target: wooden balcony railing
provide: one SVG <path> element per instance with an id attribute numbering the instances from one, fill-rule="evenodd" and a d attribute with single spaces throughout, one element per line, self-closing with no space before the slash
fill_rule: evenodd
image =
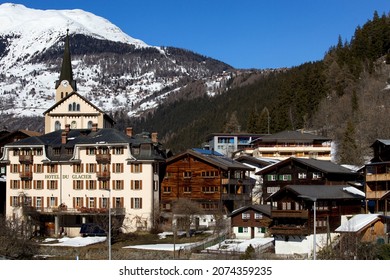
<path id="1" fill-rule="evenodd" d="M 272 226 L 269 230 L 271 234 L 276 235 L 308 235 L 311 233 L 310 232 L 309 228 L 305 226 L 287 225 L 281 225 L 279 226 Z"/>
<path id="2" fill-rule="evenodd" d="M 308 218 L 308 210 L 272 210 L 271 213 L 272 218 Z"/>
<path id="3" fill-rule="evenodd" d="M 24 205 L 23 210 L 25 214 L 38 214 L 36 213 L 45 214 L 54 214 L 58 213 L 71 215 L 72 214 L 78 214 L 76 215 L 85 214 L 96 214 L 94 215 L 102 214 L 107 215 L 108 213 L 108 208 L 96 208 L 80 207 L 76 208 L 62 207 L 41 207 L 25 206 Z M 127 209 L 123 208 L 111 208 L 111 214 L 114 215 L 125 215 Z"/>
<path id="4" fill-rule="evenodd" d="M 19 155 L 19 162 L 23 164 L 32 164 L 33 162 L 33 155 Z"/>
<path id="5" fill-rule="evenodd" d="M 19 175 L 22 181 L 23 180 L 32 180 L 33 176 L 32 172 L 28 171 L 23 171 L 25 172 L 20 172 Z"/>
<path id="6" fill-rule="evenodd" d="M 110 163 L 111 161 L 111 154 L 96 154 L 96 160 L 98 164 L 103 164 Z"/>

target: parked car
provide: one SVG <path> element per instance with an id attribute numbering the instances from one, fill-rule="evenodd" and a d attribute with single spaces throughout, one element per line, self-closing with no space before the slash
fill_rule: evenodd
<path id="1" fill-rule="evenodd" d="M 99 226 L 99 225 L 92 223 L 83 223 L 80 229 L 80 233 L 83 237 L 94 236 L 105 236 L 107 235 L 106 231 Z"/>

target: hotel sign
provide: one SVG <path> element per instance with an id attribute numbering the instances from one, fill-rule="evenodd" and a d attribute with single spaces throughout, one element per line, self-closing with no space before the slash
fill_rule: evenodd
<path id="1" fill-rule="evenodd" d="M 70 179 L 68 178 L 75 179 L 92 179 L 92 175 L 90 174 L 75 174 L 70 176 L 68 175 L 62 175 L 62 179 Z M 58 180 L 60 179 L 60 175 L 56 174 L 52 174 L 54 175 L 45 175 L 45 179 Z"/>

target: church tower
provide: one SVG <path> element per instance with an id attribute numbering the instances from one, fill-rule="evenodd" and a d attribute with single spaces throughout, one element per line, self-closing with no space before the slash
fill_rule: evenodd
<path id="1" fill-rule="evenodd" d="M 76 81 L 74 80 L 73 79 L 73 74 L 72 70 L 70 50 L 69 41 L 69 29 L 67 29 L 67 33 L 65 41 L 64 52 L 61 71 L 60 75 L 59 80 L 56 81 L 56 87 L 55 85 L 56 92 L 55 101 L 57 102 L 64 98 L 71 93 L 77 91 L 76 85 Z"/>

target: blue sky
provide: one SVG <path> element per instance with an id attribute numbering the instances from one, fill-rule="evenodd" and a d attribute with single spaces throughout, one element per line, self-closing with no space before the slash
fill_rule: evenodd
<path id="1" fill-rule="evenodd" d="M 322 59 L 329 48 L 337 43 L 339 34 L 345 40 L 350 40 L 357 26 L 361 26 L 373 17 L 375 10 L 381 15 L 390 13 L 390 4 L 389 0 L 262 0 L 139 0 L 15 0 L 13 1 L 0 1 L 0 3 L 10 2 L 24 5 L 29 8 L 42 9 L 81 9 L 105 18 L 117 26 L 129 35 L 150 45 L 159 46 L 172 46 L 187 49 L 203 55 L 217 59 L 237 68 L 272 68 L 298 66 L 303 63 Z"/>

